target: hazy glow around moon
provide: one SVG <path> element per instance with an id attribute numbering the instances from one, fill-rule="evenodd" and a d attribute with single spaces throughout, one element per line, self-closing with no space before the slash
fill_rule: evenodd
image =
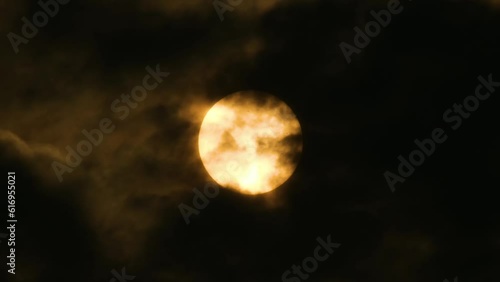
<path id="1" fill-rule="evenodd" d="M 204 119 L 201 127 L 198 141 L 200 156 L 207 171 L 216 182 L 224 186 L 235 189 L 245 194 L 257 194 L 269 192 L 284 183 L 291 175 L 296 168 L 298 157 L 302 149 L 301 129 L 298 121 L 292 111 L 285 103 L 270 95 L 252 92 L 239 92 L 226 97 L 218 102 L 209 110 Z"/>

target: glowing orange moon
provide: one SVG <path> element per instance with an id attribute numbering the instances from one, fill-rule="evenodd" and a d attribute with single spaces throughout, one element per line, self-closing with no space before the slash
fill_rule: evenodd
<path id="1" fill-rule="evenodd" d="M 292 174 L 297 166 L 299 157 L 302 150 L 302 140 L 300 124 L 293 112 L 284 102 L 271 95 L 249 91 L 233 93 L 219 101 L 208 111 L 202 123 L 199 135 L 198 144 L 200 156 L 204 166 L 211 177 L 219 184 L 246 194 L 259 194 L 269 192 L 283 184 Z"/>

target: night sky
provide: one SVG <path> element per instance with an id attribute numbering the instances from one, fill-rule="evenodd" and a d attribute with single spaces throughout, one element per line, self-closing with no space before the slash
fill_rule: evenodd
<path id="1" fill-rule="evenodd" d="M 15 172 L 16 260 L 15 275 L 8 273 L 9 241 L 0 237 L 0 281 L 109 282 L 124 268 L 135 282 L 195 282 L 228 281 L 232 282 L 305 281 L 292 272 L 285 281 L 282 273 L 312 257 L 320 237 L 341 245 L 306 278 L 311 282 L 440 282 L 458 277 L 459 282 L 498 281 L 500 265 L 500 206 L 498 202 L 500 140 L 498 132 L 500 87 L 483 84 L 478 77 L 500 82 L 500 1 L 422 0 L 400 1 L 401 13 L 393 14 L 389 23 L 348 61 L 339 45 L 344 42 L 354 47 L 355 27 L 362 29 L 392 0 L 243 0 L 220 17 L 213 2 L 202 0 L 69 0 L 32 37 L 13 47 L 11 32 L 22 37 L 23 17 L 33 21 L 33 15 L 42 10 L 36 0 L 0 1 L 0 88 L 0 167 L 7 183 L 7 172 Z M 193 205 L 193 187 L 201 191 L 211 179 L 198 154 L 197 139 L 203 117 L 214 103 L 236 91 L 268 92 L 285 102 L 295 113 L 302 127 L 303 151 L 294 174 L 284 184 L 269 193 L 253 196 L 225 188 L 186 223 L 178 205 Z M 393 192 L 386 179 L 387 171 L 398 175 L 399 155 L 408 160 L 410 153 L 418 148 L 414 140 L 431 139 L 436 128 L 441 128 L 447 138 L 402 182 L 395 183 Z M 109 121 L 105 128 L 113 128 L 71 172 L 63 173 L 61 182 L 54 170 L 54 161 L 65 165 L 68 146 L 74 149 L 85 137 L 81 130 L 99 129 L 103 120 Z M 145 76 L 159 70 L 170 75 L 157 76 L 143 100 L 126 108 L 120 97 L 143 83 Z M 444 115 L 476 92 L 479 84 L 483 96 L 491 92 L 473 111 Z M 0 233 L 7 234 L 7 188 L 0 199 L 3 216 Z"/>

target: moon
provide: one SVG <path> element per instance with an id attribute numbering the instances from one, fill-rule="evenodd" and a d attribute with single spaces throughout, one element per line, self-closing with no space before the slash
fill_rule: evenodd
<path id="1" fill-rule="evenodd" d="M 208 173 L 216 182 L 222 186 L 233 189 L 244 194 L 260 194 L 269 192 L 280 186 L 292 175 L 296 168 L 302 152 L 302 131 L 299 121 L 289 106 L 271 94 L 249 91 L 244 91 L 232 94 L 222 99 L 212 106 L 203 119 L 198 138 L 199 153 L 204 166 Z"/>

